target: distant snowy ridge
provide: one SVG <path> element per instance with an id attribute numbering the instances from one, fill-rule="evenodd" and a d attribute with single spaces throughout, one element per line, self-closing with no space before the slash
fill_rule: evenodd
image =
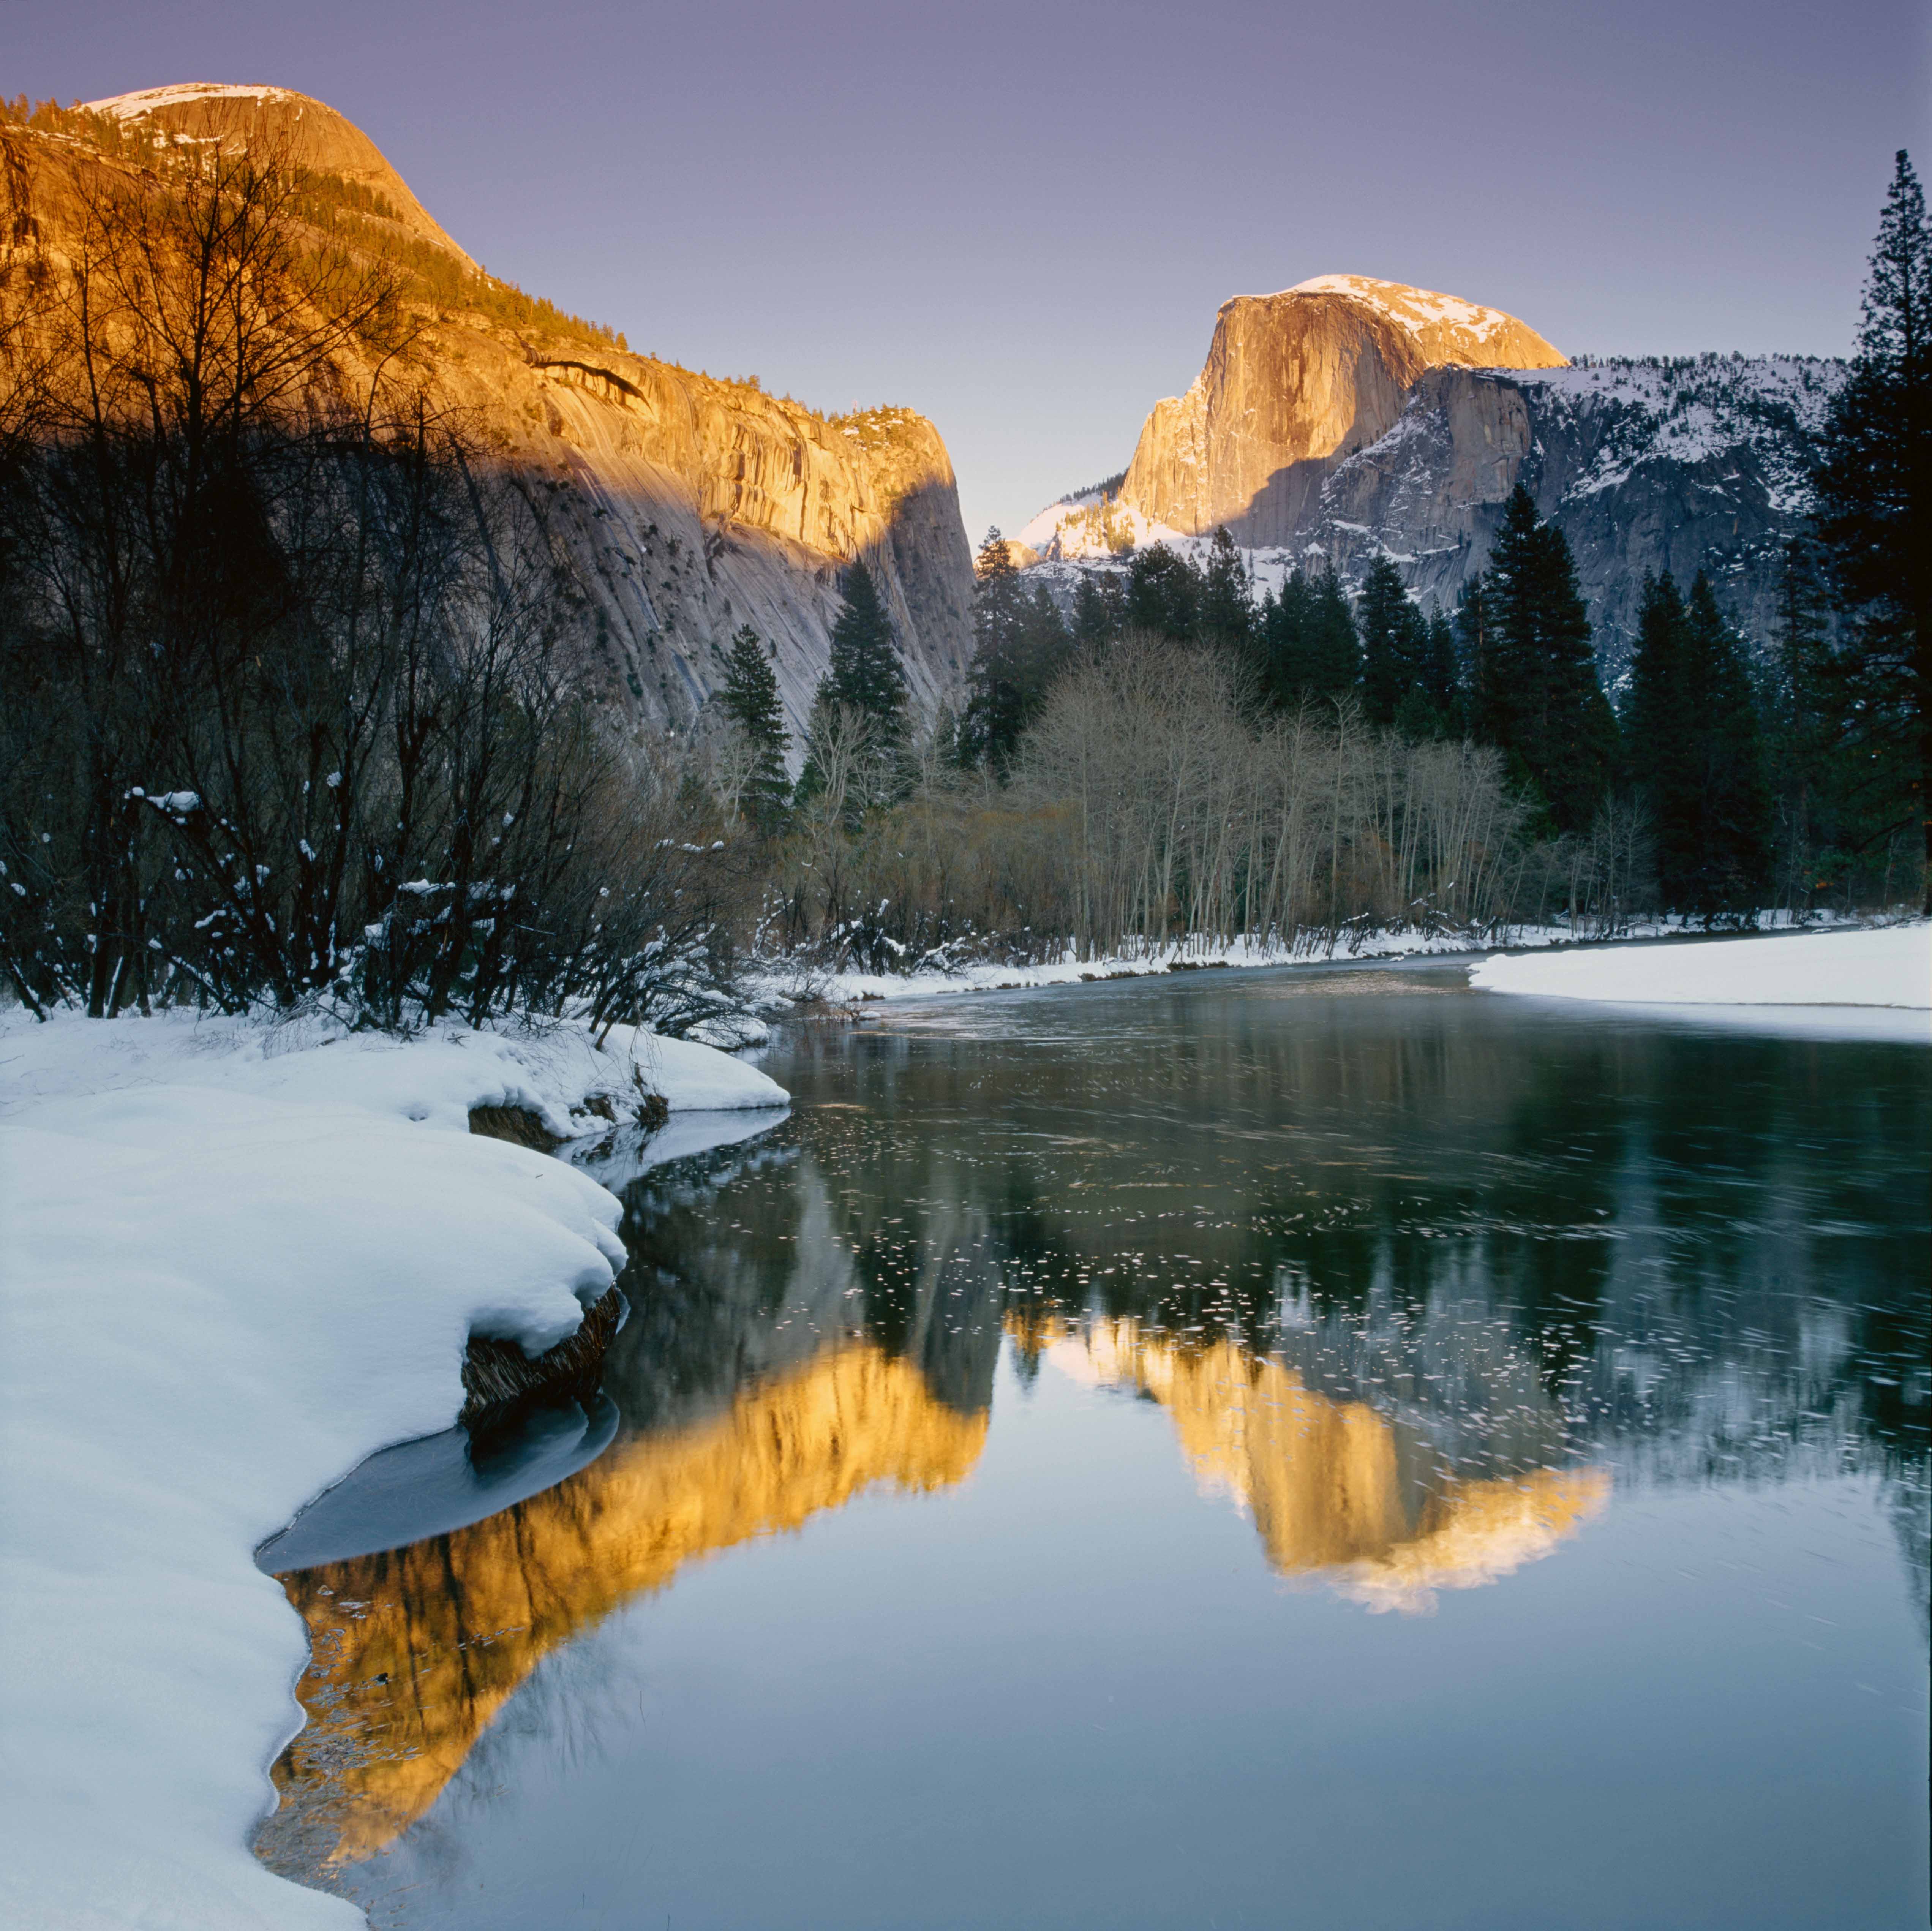
<path id="1" fill-rule="evenodd" d="M 1334 569 L 1352 591 L 1378 557 L 1394 561 L 1416 601 L 1448 608 L 1484 565 L 1508 494 L 1520 480 L 1569 538 L 1597 635 L 1600 671 L 1613 686 L 1628 668 L 1644 572 L 1671 570 L 1682 583 L 1707 570 L 1729 617 L 1760 646 L 1771 635 L 1785 544 L 1805 527 L 1816 443 L 1845 365 L 1828 359 L 1709 356 L 1598 359 L 1560 368 L 1436 369 L 1410 389 L 1395 422 L 1374 441 L 1333 463 L 1286 542 L 1252 543 L 1238 523 L 1232 530 L 1258 590 L 1276 590 L 1292 569 Z M 1156 542 L 1198 560 L 1209 542 L 1160 524 L 1128 503 L 1088 493 L 1048 505 L 1020 533 L 1058 593 L 1069 601 L 1082 570 L 1124 569 L 1132 550 Z"/>

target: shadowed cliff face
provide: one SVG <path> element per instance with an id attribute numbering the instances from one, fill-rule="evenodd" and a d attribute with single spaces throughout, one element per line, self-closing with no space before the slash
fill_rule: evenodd
<path id="1" fill-rule="evenodd" d="M 581 636 L 590 672 L 608 696 L 655 723 L 684 729 L 718 682 L 732 634 L 746 623 L 778 648 L 774 668 L 794 736 L 801 731 L 827 663 L 844 565 L 862 557 L 872 569 L 893 620 L 914 703 L 929 710 L 962 680 L 970 656 L 972 569 L 947 452 L 932 425 L 910 411 L 882 409 L 850 419 L 820 419 L 797 405 L 620 352 L 536 345 L 438 329 L 437 368 L 446 389 L 511 440 L 506 460 L 542 485 L 538 497 L 576 561 L 584 604 Z"/>
<path id="2" fill-rule="evenodd" d="M 1706 356 L 1672 362 L 1612 362 L 1548 371 L 1439 368 L 1420 377 L 1384 435 L 1331 468 L 1301 512 L 1298 540 L 1355 581 L 1378 554 L 1394 557 L 1412 591 L 1446 608 L 1485 563 L 1509 494 L 1520 480 L 1569 539 L 1597 635 L 1601 670 L 1613 681 L 1627 668 L 1645 575 L 1670 570 L 1682 582 L 1708 570 L 1733 621 L 1759 641 L 1772 635 L 1784 544 L 1805 521 L 1812 443 L 1843 366 L 1834 362 Z"/>
<path id="3" fill-rule="evenodd" d="M 576 652 L 586 683 L 628 717 L 649 726 L 685 730 L 718 680 L 732 633 L 748 623 L 776 649 L 774 670 L 795 733 L 826 666 L 843 569 L 862 557 L 873 571 L 892 617 L 914 703 L 929 710 L 963 680 L 971 651 L 972 564 L 946 447 L 929 422 L 896 407 L 829 418 L 744 382 L 719 380 L 609 345 L 502 323 L 478 310 L 422 305 L 418 357 L 437 404 L 456 410 L 538 504 L 574 565 Z M 471 275 L 476 266 L 427 214 L 368 137 L 324 104 L 284 89 L 169 88 L 94 104 L 95 111 L 164 130 L 181 143 L 240 140 L 375 191 L 395 215 L 358 217 L 436 248 Z M 157 179 L 69 137 L 0 129 L 0 245 L 39 250 L 58 269 L 85 195 L 106 179 L 158 187 Z"/>
<path id="4" fill-rule="evenodd" d="M 1449 365 L 1531 368 L 1562 365 L 1564 358 L 1529 328 L 1499 311 L 1366 277 L 1324 277 L 1273 296 L 1235 298 L 1220 309 L 1205 367 L 1185 397 L 1158 403 L 1147 421 L 1120 490 L 1122 500 L 1154 521 L 1186 534 L 1204 534 L 1223 523 L 1246 545 L 1281 545 L 1299 527 L 1335 462 L 1377 440 L 1398 419 L 1407 392 L 1427 370 Z"/>

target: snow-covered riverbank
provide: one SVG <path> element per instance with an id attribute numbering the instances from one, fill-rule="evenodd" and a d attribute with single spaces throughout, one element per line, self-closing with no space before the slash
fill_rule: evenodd
<path id="1" fill-rule="evenodd" d="M 776 1011 L 804 993 L 836 1005 L 1040 987 L 1198 969 L 1306 967 L 1469 953 L 1499 942 L 1515 948 L 1599 948 L 1564 924 L 1511 927 L 1503 940 L 1485 940 L 1468 932 L 1355 929 L 1335 944 L 1312 941 L 1298 949 L 1248 941 L 1210 942 L 1196 940 L 1096 959 L 1080 960 L 1071 953 L 1049 962 L 1022 965 L 981 963 L 880 974 L 854 970 L 815 974 L 808 969 L 754 975 L 751 990 L 760 1003 Z M 1627 937 L 1638 942 L 1682 937 L 1686 927 L 1675 917 L 1636 924 Z M 1761 915 L 1762 928 L 1771 931 L 1790 920 L 1789 913 L 1768 912 Z"/>
<path id="2" fill-rule="evenodd" d="M 1910 1014 L 1932 1008 L 1932 925 L 1923 922 L 1871 930 L 1812 933 L 1659 946 L 1612 947 L 1547 955 L 1495 956 L 1470 969 L 1471 984 L 1479 989 L 1500 993 L 1628 1005 L 1729 1008 L 1883 1008 Z"/>
<path id="3" fill-rule="evenodd" d="M 616 1199 L 568 1164 L 466 1131 L 472 1107 L 525 1107 L 560 1137 L 604 1127 L 602 1106 L 657 1092 L 677 1111 L 782 1107 L 786 1095 L 756 1069 L 703 1046 L 621 1035 L 601 1053 L 578 1031 L 319 1040 L 297 1031 L 182 1016 L 37 1025 L 16 1012 L 0 1022 L 0 1921 L 24 1926 L 354 1926 L 359 1911 L 269 1875 L 247 1848 L 251 1827 L 272 1800 L 266 1766 L 302 1720 L 291 1688 L 307 1655 L 304 1627 L 251 1553 L 304 1502 L 380 1446 L 448 1427 L 462 1404 L 461 1355 L 470 1332 L 514 1338 L 534 1352 L 564 1337 L 622 1263 Z"/>

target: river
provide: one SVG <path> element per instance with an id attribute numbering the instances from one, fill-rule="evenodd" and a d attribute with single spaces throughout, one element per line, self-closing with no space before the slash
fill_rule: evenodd
<path id="1" fill-rule="evenodd" d="M 777 1126 L 646 1172 L 624 1188 L 630 1317 L 606 1365 L 616 1435 L 587 1467 L 470 1527 L 284 1578 L 314 1635 L 306 1728 L 275 1767 L 284 1804 L 257 1846 L 272 1866 L 352 1896 L 380 1926 L 935 1930 L 952 1926 L 1740 1927 L 1920 1926 L 1926 1917 L 1928 1230 L 1932 1105 L 1924 1050 L 1471 994 L 1454 964 L 1192 975 L 878 1008 L 863 1026 L 790 1028 L 761 1062 L 796 1099 Z"/>

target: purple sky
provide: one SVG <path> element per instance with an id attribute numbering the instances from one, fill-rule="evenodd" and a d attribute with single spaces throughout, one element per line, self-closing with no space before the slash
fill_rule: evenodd
<path id="1" fill-rule="evenodd" d="M 969 530 L 1017 527 L 1055 494 L 1123 466 L 1148 407 L 1197 373 L 1220 302 L 1333 272 L 1359 272 L 1448 291 L 1511 310 L 1568 352 L 1845 351 L 1893 150 L 1932 164 L 1932 11 L 1920 0 L 1629 0 L 1616 8 L 1562 4 L 1087 5 L 613 5 L 402 0 L 294 7 L 268 0 L 0 0 L 5 92 L 87 98 L 184 80 L 273 81 L 324 98 L 371 134 L 445 227 L 496 274 L 626 332 L 632 345 L 837 408 L 854 401 L 907 403 L 933 417 L 952 451 Z"/>

